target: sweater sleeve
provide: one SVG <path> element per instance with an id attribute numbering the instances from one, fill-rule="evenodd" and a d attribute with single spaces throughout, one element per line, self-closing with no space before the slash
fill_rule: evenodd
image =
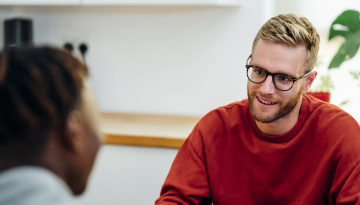
<path id="1" fill-rule="evenodd" d="M 188 138 L 180 149 L 173 163 L 166 180 L 162 188 L 160 196 L 155 203 L 156 205 L 173 204 L 178 204 L 182 205 L 189 204 L 202 204 L 204 205 L 211 204 L 208 180 L 207 169 L 205 161 L 204 147 L 202 135 L 197 125 Z"/>
<path id="2" fill-rule="evenodd" d="M 336 201 L 336 204 L 341 205 L 360 205 L 360 163 L 358 163 L 347 178 L 343 185 L 342 186 Z"/>
<path id="3" fill-rule="evenodd" d="M 334 177 L 332 178 L 330 196 L 334 199 L 331 201 L 338 205 L 360 205 L 360 134 L 360 128 L 356 121 L 346 115 L 342 115 L 338 114 L 340 115 L 335 115 L 336 118 L 328 129 L 328 133 L 329 131 L 333 135 L 327 134 L 327 136 L 332 136 L 332 142 L 335 138 L 336 141 L 333 147 L 334 158 L 336 163 L 333 164 L 334 169 L 335 167 Z"/>

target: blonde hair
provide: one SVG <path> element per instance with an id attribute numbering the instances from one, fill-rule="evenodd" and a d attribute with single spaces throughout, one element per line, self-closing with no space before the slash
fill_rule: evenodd
<path id="1" fill-rule="evenodd" d="M 282 14 L 272 18 L 265 23 L 261 28 L 257 34 L 253 43 L 252 50 L 254 51 L 255 46 L 257 42 L 261 39 L 267 41 L 278 43 L 283 43 L 293 47 L 303 45 L 307 48 L 307 53 L 305 61 L 305 71 L 307 72 L 313 69 L 315 65 L 317 58 L 319 47 L 320 38 L 318 33 L 314 27 L 307 18 L 298 16 L 294 14 Z"/>

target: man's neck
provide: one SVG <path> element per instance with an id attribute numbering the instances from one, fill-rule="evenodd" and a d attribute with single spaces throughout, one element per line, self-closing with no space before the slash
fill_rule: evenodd
<path id="1" fill-rule="evenodd" d="M 255 120 L 255 122 L 260 131 L 264 133 L 265 134 L 275 136 L 280 136 L 285 134 L 291 130 L 294 127 L 298 120 L 300 114 L 301 102 L 302 101 L 299 101 L 293 110 L 287 115 L 273 122 L 269 123 L 265 123 Z"/>

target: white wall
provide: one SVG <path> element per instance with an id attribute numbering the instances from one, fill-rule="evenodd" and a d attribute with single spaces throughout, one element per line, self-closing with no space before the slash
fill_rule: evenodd
<path id="1" fill-rule="evenodd" d="M 13 16 L 25 15 L 34 19 L 35 43 L 54 43 L 60 45 L 69 40 L 78 43 L 84 40 L 91 46 L 87 58 L 93 77 L 93 85 L 101 111 L 195 115 L 202 115 L 214 108 L 246 97 L 246 80 L 244 64 L 251 48 L 251 43 L 258 28 L 265 21 L 266 10 L 261 1 L 244 0 L 244 6 L 240 7 L 163 6 L 135 7 L 122 6 L 110 7 L 29 7 L 23 8 L 13 7 L 7 8 Z"/>
<path id="2" fill-rule="evenodd" d="M 294 0 L 291 1 L 287 0 L 275 0 L 275 14 L 282 13 L 296 13 L 306 17 L 312 22 L 319 32 L 324 33 L 322 32 L 327 32 L 332 22 L 340 13 L 346 9 L 351 9 L 360 10 L 360 4 L 358 0 L 341 0 L 343 1 L 335 0 Z"/>

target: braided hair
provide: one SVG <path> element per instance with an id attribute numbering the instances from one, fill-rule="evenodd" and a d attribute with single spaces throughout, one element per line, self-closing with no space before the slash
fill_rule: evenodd
<path id="1" fill-rule="evenodd" d="M 57 130 L 61 130 L 67 115 L 80 103 L 81 97 L 81 90 L 83 86 L 83 75 L 87 74 L 86 66 L 68 52 L 48 46 L 42 47 L 19 47 L 9 48 L 0 54 L 0 160 L 7 157 L 3 155 L 22 153 L 30 153 L 35 156 L 40 153 L 51 133 Z"/>

